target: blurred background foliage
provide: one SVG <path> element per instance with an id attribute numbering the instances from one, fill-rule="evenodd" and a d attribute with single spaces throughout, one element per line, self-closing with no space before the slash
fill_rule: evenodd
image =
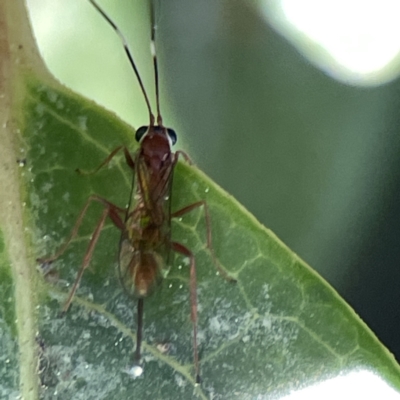
<path id="1" fill-rule="evenodd" d="M 259 5 L 253 1 L 204 0 L 193 2 L 185 0 L 157 2 L 157 45 L 159 57 L 164 122 L 176 129 L 180 142 L 202 169 L 231 194 L 335 287 L 391 351 L 400 359 L 400 293 L 399 289 L 400 267 L 400 141 L 400 81 L 393 76 L 390 82 L 362 86 L 336 80 L 315 66 L 294 46 L 267 23 Z M 46 62 L 53 73 L 69 86 L 103 104 L 136 127 L 147 123 L 147 115 L 143 100 L 117 37 L 86 0 L 28 0 L 36 35 Z M 152 66 L 149 51 L 149 16 L 146 0 L 102 0 L 101 4 L 116 21 L 127 37 L 152 97 Z"/>

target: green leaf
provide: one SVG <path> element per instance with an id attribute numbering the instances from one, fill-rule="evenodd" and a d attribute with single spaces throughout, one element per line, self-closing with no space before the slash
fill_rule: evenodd
<path id="1" fill-rule="evenodd" d="M 3 126 L 3 166 L 0 172 L 2 186 L 1 201 L 0 271 L 1 285 L 0 330 L 4 345 L 0 365 L 2 376 L 0 391 L 3 398 L 21 393 L 28 399 L 38 397 L 39 385 L 35 378 L 40 377 L 40 397 L 44 399 L 191 399 L 232 399 L 279 398 L 293 391 L 351 373 L 371 372 L 398 391 L 400 387 L 399 368 L 394 359 L 333 289 L 270 231 L 261 225 L 231 197 L 194 166 L 179 162 L 174 176 L 172 209 L 176 210 L 202 199 L 206 200 L 210 209 L 214 250 L 220 263 L 238 282 L 233 285 L 217 275 L 207 248 L 204 212 L 198 209 L 172 222 L 172 238 L 192 250 L 196 256 L 199 317 L 198 328 L 202 384 L 195 386 L 189 294 L 189 273 L 186 260 L 178 255 L 174 257 L 171 272 L 157 291 L 145 301 L 143 360 L 144 374 L 135 380 L 128 374 L 135 345 L 136 303 L 122 291 L 115 272 L 120 234 L 111 222 L 107 223 L 69 311 L 64 317 L 59 313 L 81 264 L 88 242 L 101 213 L 101 205 L 90 206 L 77 237 L 45 277 L 40 269 L 35 269 L 35 258 L 53 254 L 65 242 L 87 198 L 94 193 L 123 208 L 128 203 L 132 176 L 122 157 L 116 157 L 110 166 L 93 175 L 78 175 L 74 169 L 94 169 L 117 145 L 126 144 L 134 154 L 133 129 L 105 110 L 67 90 L 46 75 L 39 63 L 30 61 L 11 73 L 7 92 L 12 101 L 3 105 L 13 118 L 13 129 Z M 22 11 L 7 2 L 7 16 Z M 12 134 L 19 130 L 22 136 L 12 145 Z M 318 398 L 326 398 L 331 389 L 326 389 Z M 383 382 L 378 389 L 382 394 L 386 387 Z M 11 40 L 10 48 L 14 50 L 16 41 Z M 16 57 L 11 51 L 10 61 Z M 39 332 L 35 341 L 36 326 Z"/>

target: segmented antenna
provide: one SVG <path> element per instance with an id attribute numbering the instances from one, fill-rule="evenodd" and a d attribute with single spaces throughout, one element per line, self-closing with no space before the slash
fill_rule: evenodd
<path id="1" fill-rule="evenodd" d="M 117 26 L 105 12 L 96 2 L 95 0 L 88 0 L 104 18 L 111 26 L 120 38 L 124 48 L 125 52 L 134 71 L 145 99 L 146 104 L 148 109 L 150 121 L 150 126 L 154 126 L 154 122 L 155 118 L 152 112 L 150 102 L 146 91 L 130 50 L 127 42 L 124 36 Z M 151 36 L 152 40 L 152 52 L 155 68 L 157 68 L 157 63 L 155 53 L 155 48 L 153 49 L 154 46 L 153 41 L 155 34 L 153 31 L 154 29 L 153 18 L 154 20 L 153 12 L 153 8 L 151 5 L 152 23 L 152 32 Z M 155 71 L 156 81 L 156 86 L 157 108 L 158 115 L 157 120 L 162 121 L 159 111 L 158 86 L 158 73 L 159 72 Z"/>
<path id="2" fill-rule="evenodd" d="M 150 43 L 152 58 L 153 56 L 153 63 L 155 83 L 156 102 L 157 114 L 157 123 L 159 126 L 163 126 L 161 113 L 160 109 L 159 92 L 159 85 L 158 66 L 156 48 L 155 40 L 156 28 L 157 30 L 155 19 L 155 13 L 153 1 L 150 1 L 151 26 L 151 45 Z"/>

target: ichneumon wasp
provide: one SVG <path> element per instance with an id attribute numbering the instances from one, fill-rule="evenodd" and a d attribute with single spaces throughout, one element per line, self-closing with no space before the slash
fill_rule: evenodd
<path id="1" fill-rule="evenodd" d="M 122 232 L 119 245 L 118 272 L 122 286 L 129 295 L 137 300 L 137 328 L 133 375 L 138 376 L 142 374 L 141 359 L 141 352 L 144 306 L 144 299 L 156 289 L 171 268 L 171 251 L 180 254 L 189 259 L 191 318 L 193 326 L 193 343 L 195 378 L 197 383 L 201 382 L 197 339 L 197 297 L 196 266 L 194 254 L 189 248 L 171 238 L 171 219 L 185 214 L 197 208 L 203 207 L 207 232 L 207 245 L 216 269 L 227 281 L 234 281 L 218 263 L 212 247 L 210 214 L 207 204 L 204 200 L 198 201 L 172 213 L 171 208 L 172 184 L 174 169 L 180 156 L 187 162 L 192 162 L 186 153 L 179 150 L 174 153 L 171 149 L 177 139 L 175 131 L 164 125 L 160 109 L 159 92 L 158 65 L 155 48 L 155 28 L 154 8 L 151 3 L 151 49 L 153 61 L 156 102 L 156 117 L 153 113 L 148 96 L 137 68 L 132 54 L 123 35 L 117 26 L 94 0 L 90 2 L 120 37 L 131 66 L 139 83 L 149 114 L 149 125 L 140 127 L 136 132 L 135 138 L 140 147 L 133 156 L 125 146 L 116 147 L 108 156 L 91 174 L 97 172 L 111 161 L 116 154 L 123 152 L 127 165 L 132 172 L 132 185 L 127 208 L 120 207 L 97 195 L 91 195 L 86 202 L 77 219 L 69 237 L 57 252 L 51 257 L 38 259 L 43 264 L 51 263 L 63 254 L 73 239 L 77 236 L 79 228 L 91 202 L 99 202 L 103 207 L 103 211 L 90 239 L 83 261 L 63 309 L 65 313 L 70 306 L 84 272 L 89 265 L 98 240 L 107 218 Z"/>

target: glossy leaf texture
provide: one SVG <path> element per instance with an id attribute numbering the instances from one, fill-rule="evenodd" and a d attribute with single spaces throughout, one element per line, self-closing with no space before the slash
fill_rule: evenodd
<path id="1" fill-rule="evenodd" d="M 198 209 L 172 222 L 172 237 L 192 250 L 196 258 L 198 282 L 199 338 L 202 384 L 196 387 L 194 377 L 189 292 L 189 270 L 187 260 L 178 255 L 174 257 L 171 271 L 158 290 L 145 301 L 143 360 L 144 374 L 135 380 L 127 373 L 132 364 L 136 327 L 136 303 L 122 291 L 116 275 L 117 257 L 120 233 L 110 221 L 104 228 L 89 269 L 85 273 L 71 308 L 65 316 L 59 314 L 82 261 L 88 241 L 101 214 L 101 205 L 91 206 L 77 238 L 54 264 L 46 279 L 39 270 L 37 283 L 41 394 L 42 399 L 132 399 L 190 399 L 267 399 L 281 398 L 299 389 L 356 371 L 370 371 L 394 388 L 400 388 L 399 369 L 393 358 L 365 325 L 333 289 L 270 231 L 260 224 L 231 197 L 194 166 L 181 161 L 177 166 L 173 184 L 172 209 L 176 210 L 203 199 L 209 204 L 212 223 L 213 245 L 219 262 L 237 280 L 236 284 L 229 283 L 217 274 L 206 245 L 206 234 L 203 209 Z M 35 257 L 52 255 L 67 238 L 86 199 L 94 193 L 121 207 L 125 207 L 129 199 L 132 175 L 122 156 L 94 175 L 78 175 L 76 168 L 90 170 L 99 165 L 117 145 L 126 144 L 135 153 L 134 130 L 103 109 L 59 86 L 28 79 L 24 108 L 24 136 L 27 151 L 26 165 L 21 168 L 26 195 L 26 213 Z"/>

